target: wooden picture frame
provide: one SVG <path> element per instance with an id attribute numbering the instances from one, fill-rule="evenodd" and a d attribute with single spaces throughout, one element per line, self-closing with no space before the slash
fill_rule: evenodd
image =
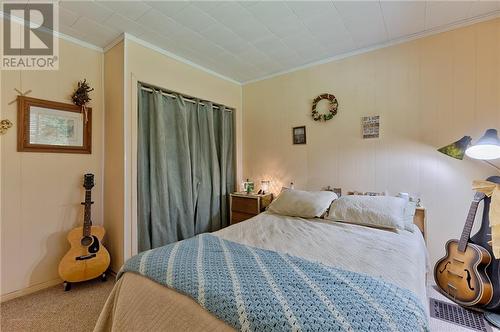
<path id="1" fill-rule="evenodd" d="M 304 126 L 299 126 L 297 127 L 293 127 L 292 130 L 292 141 L 294 145 L 302 144 L 306 144 L 306 127 Z"/>
<path id="2" fill-rule="evenodd" d="M 92 118 L 92 109 L 87 107 L 86 112 L 82 111 L 81 107 L 75 105 L 27 97 L 23 96 L 17 96 L 18 114 L 18 152 L 25 152 L 71 153 L 91 154 Z"/>

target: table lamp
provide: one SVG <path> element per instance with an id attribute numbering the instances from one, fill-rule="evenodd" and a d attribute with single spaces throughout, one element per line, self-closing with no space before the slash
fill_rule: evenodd
<path id="1" fill-rule="evenodd" d="M 268 180 L 262 180 L 261 183 L 261 188 L 262 194 L 266 194 L 269 190 L 270 185 L 270 181 Z"/>

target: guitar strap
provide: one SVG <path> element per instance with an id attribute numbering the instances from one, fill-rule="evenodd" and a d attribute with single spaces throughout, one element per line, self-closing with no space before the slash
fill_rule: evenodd
<path id="1" fill-rule="evenodd" d="M 492 244 L 492 250 L 495 258 L 500 260 L 500 185 L 496 183 L 488 181 L 482 180 L 473 180 L 473 189 L 480 192 L 484 193 L 486 196 L 491 197 L 491 201 L 489 215 L 490 224 L 491 228 Z"/>

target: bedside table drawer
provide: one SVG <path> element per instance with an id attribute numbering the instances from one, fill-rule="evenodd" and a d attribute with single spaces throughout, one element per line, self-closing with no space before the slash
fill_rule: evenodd
<path id="1" fill-rule="evenodd" d="M 249 198 L 243 197 L 239 197 L 235 196 L 233 197 L 232 198 L 232 211 L 235 212 L 239 212 L 248 214 L 252 214 L 254 215 L 260 213 L 259 208 L 259 203 L 258 199 Z"/>
<path id="2" fill-rule="evenodd" d="M 241 212 L 233 211 L 231 215 L 231 217 L 230 224 L 234 224 L 251 218 L 255 216 L 256 214 L 243 213 Z"/>

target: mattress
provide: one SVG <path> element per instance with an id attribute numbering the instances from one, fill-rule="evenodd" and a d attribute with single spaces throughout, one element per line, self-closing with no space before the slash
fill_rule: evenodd
<path id="1" fill-rule="evenodd" d="M 308 219 L 280 216 L 265 212 L 253 218 L 226 228 L 212 234 L 227 240 L 255 247 L 284 253 L 351 271 L 371 275 L 411 291 L 425 304 L 426 298 L 427 250 L 422 236 L 416 227 L 414 232 L 384 230 L 320 219 Z M 133 273 L 125 273 L 118 281 L 108 299 L 95 327 L 95 331 L 156 331 L 160 330 L 219 331 L 232 330 L 232 328 L 205 310 L 189 297 Z"/>

